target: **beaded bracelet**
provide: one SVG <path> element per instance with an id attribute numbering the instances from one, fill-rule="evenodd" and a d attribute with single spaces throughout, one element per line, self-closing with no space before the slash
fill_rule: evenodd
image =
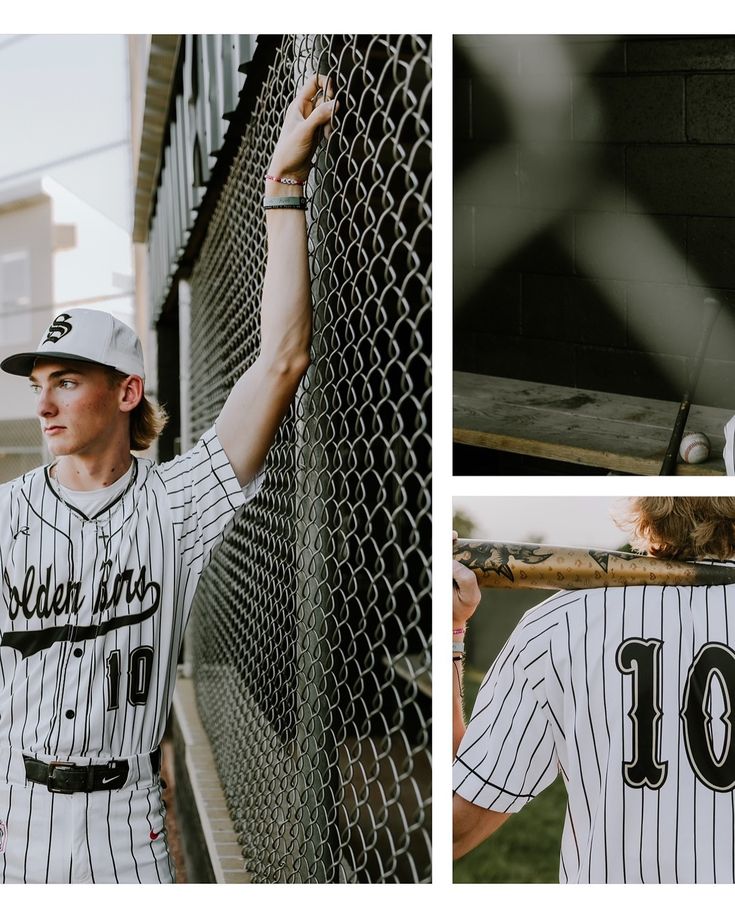
<path id="1" fill-rule="evenodd" d="M 265 210 L 274 209 L 290 209 L 305 210 L 307 203 L 306 197 L 300 196 L 290 196 L 266 195 L 263 199 L 263 205 Z"/>
<path id="2" fill-rule="evenodd" d="M 464 635 L 466 632 L 466 628 L 463 628 L 459 629 L 453 629 L 453 635 Z"/>
<path id="3" fill-rule="evenodd" d="M 291 185 L 302 186 L 306 184 L 305 179 L 304 181 L 293 179 L 279 177 L 268 174 L 266 174 L 264 179 L 274 182 L 282 184 Z"/>

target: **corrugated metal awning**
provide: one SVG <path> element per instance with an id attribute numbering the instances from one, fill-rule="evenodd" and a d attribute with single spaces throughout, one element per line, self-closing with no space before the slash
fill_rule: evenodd
<path id="1" fill-rule="evenodd" d="M 146 241 L 155 198 L 164 147 L 164 138 L 168 123 L 168 115 L 178 63 L 182 35 L 152 35 L 151 40 L 146 82 L 142 132 L 136 172 L 135 209 L 133 240 L 138 243 Z"/>

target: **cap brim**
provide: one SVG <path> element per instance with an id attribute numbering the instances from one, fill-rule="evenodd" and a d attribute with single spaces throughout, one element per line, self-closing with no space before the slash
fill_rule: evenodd
<path id="1" fill-rule="evenodd" d="M 33 352 L 13 355 L 0 362 L 0 369 L 10 374 L 29 378 L 33 370 L 36 360 L 40 358 L 53 361 L 71 360 L 112 369 L 116 368 L 69 353 Z"/>

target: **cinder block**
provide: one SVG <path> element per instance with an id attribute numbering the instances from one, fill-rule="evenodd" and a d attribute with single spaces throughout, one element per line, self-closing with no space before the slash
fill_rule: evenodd
<path id="1" fill-rule="evenodd" d="M 526 36 L 520 47 L 520 69 L 522 73 L 564 73 L 568 74 L 621 73 L 625 72 L 625 51 L 623 42 L 614 36 Z"/>
<path id="2" fill-rule="evenodd" d="M 722 289 L 714 291 L 704 291 L 704 295 L 712 295 L 719 299 L 722 304 L 722 309 L 715 323 L 707 349 L 707 357 L 716 360 L 723 360 L 727 362 L 735 361 L 735 291 Z M 735 414 L 735 388 L 731 395 L 731 403 Z"/>
<path id="3" fill-rule="evenodd" d="M 454 205 L 453 233 L 454 269 L 460 271 L 473 266 L 475 262 L 476 251 L 475 242 L 475 208 L 467 205 Z"/>
<path id="4" fill-rule="evenodd" d="M 569 332 L 565 309 L 565 290 L 566 278 L 558 276 L 544 275 L 523 275 L 522 282 L 521 328 L 524 337 L 564 341 L 568 340 Z"/>
<path id="5" fill-rule="evenodd" d="M 461 54 L 464 62 L 462 66 L 466 66 L 471 73 L 493 74 L 500 71 L 513 74 L 518 73 L 519 61 L 519 45 L 524 36 L 484 35 L 454 35 L 455 67 Z"/>
<path id="6" fill-rule="evenodd" d="M 710 292 L 703 288 L 680 285 L 630 284 L 628 288 L 628 307 L 629 347 L 634 350 L 684 356 L 690 355 L 698 340 L 702 326 L 703 306 L 704 299 Z"/>
<path id="7" fill-rule="evenodd" d="M 570 386 L 575 385 L 574 346 L 565 342 L 526 338 L 510 337 L 498 333 L 476 336 L 475 349 L 475 370 L 471 372 Z M 455 369 L 461 368 L 455 365 Z"/>
<path id="8" fill-rule="evenodd" d="M 471 80 L 466 77 L 455 77 L 453 88 L 453 136 L 455 145 L 459 142 L 471 139 Z"/>
<path id="9" fill-rule="evenodd" d="M 683 358 L 654 356 L 649 354 L 610 348 L 578 346 L 577 353 L 579 387 L 646 397 L 673 400 L 680 400 L 685 375 L 685 364 Z"/>
<path id="10" fill-rule="evenodd" d="M 687 77 L 687 103 L 686 107 L 688 140 L 706 143 L 735 143 L 735 75 L 708 75 Z"/>
<path id="11" fill-rule="evenodd" d="M 573 135 L 575 140 L 619 143 L 630 142 L 681 142 L 685 140 L 684 95 L 684 79 L 680 76 L 623 76 L 573 80 Z"/>
<path id="12" fill-rule="evenodd" d="M 725 216 L 735 216 L 735 182 L 731 180 L 735 169 L 735 148 L 711 146 L 642 146 L 627 148 L 627 176 L 629 195 L 628 211 L 641 213 Z"/>
<path id="13" fill-rule="evenodd" d="M 519 203 L 518 184 L 518 151 L 516 145 L 490 145 L 474 141 L 470 144 L 457 144 L 455 156 L 455 204 L 470 204 L 513 207 Z"/>
<path id="14" fill-rule="evenodd" d="M 735 361 L 727 361 L 706 359 L 703 366 L 695 394 L 695 403 L 728 409 L 735 411 Z"/>
<path id="15" fill-rule="evenodd" d="M 662 37 L 649 40 L 627 39 L 627 67 L 629 72 L 658 72 L 730 70 L 735 69 L 735 41 L 729 36 L 678 38 Z"/>
<path id="16" fill-rule="evenodd" d="M 623 147 L 599 144 L 578 144 L 570 143 L 561 145 L 532 145 L 521 147 L 519 154 L 519 171 L 520 201 L 523 206 L 535 208 L 543 207 L 555 209 L 599 209 L 598 190 L 601 185 L 605 186 L 605 209 L 625 211 L 625 153 Z"/>
<path id="17" fill-rule="evenodd" d="M 522 79 L 505 80 L 501 83 L 491 75 L 483 79 L 479 75 L 473 78 L 472 128 L 474 138 L 492 141 L 532 141 L 555 142 L 571 140 L 571 82 L 569 77 L 564 75 L 530 75 Z"/>
<path id="18" fill-rule="evenodd" d="M 574 219 L 575 229 L 575 268 L 577 274 L 590 278 L 608 278 L 665 283 L 685 283 L 687 279 L 686 240 L 686 219 L 675 217 L 651 217 L 628 214 L 601 213 L 597 214 L 577 214 Z"/>
<path id="19" fill-rule="evenodd" d="M 627 309 L 625 284 L 614 281 L 592 281 L 582 278 L 569 277 L 565 279 L 565 307 L 569 341 L 610 346 L 624 346 L 626 342 L 626 319 Z"/>
<path id="20" fill-rule="evenodd" d="M 455 333 L 459 330 L 475 333 L 479 329 L 499 328 L 506 334 L 517 334 L 520 330 L 520 279 L 517 273 L 488 273 L 479 267 L 464 272 L 464 295 L 455 295 L 454 314 Z"/>
<path id="21" fill-rule="evenodd" d="M 522 280 L 522 296 L 521 305 L 522 329 L 524 336 L 565 341 L 571 343 L 589 343 L 623 347 L 626 343 L 626 296 L 625 283 L 610 281 L 591 282 L 581 278 L 525 275 Z"/>
<path id="22" fill-rule="evenodd" d="M 476 208 L 476 262 L 478 266 L 485 265 L 497 270 L 512 271 L 529 271 L 533 273 L 560 274 L 573 273 L 573 225 L 570 215 L 556 212 L 526 209 Z"/>
<path id="23" fill-rule="evenodd" d="M 715 287 L 735 287 L 735 219 L 690 217 L 688 221 L 687 251 L 689 276 L 692 283 L 709 285 Z"/>

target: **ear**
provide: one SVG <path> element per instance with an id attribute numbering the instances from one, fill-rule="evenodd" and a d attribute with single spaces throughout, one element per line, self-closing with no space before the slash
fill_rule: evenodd
<path id="1" fill-rule="evenodd" d="M 120 385 L 120 390 L 119 407 L 122 412 L 131 412 L 135 409 L 142 399 L 144 394 L 144 387 L 142 379 L 138 376 L 130 375 Z"/>

